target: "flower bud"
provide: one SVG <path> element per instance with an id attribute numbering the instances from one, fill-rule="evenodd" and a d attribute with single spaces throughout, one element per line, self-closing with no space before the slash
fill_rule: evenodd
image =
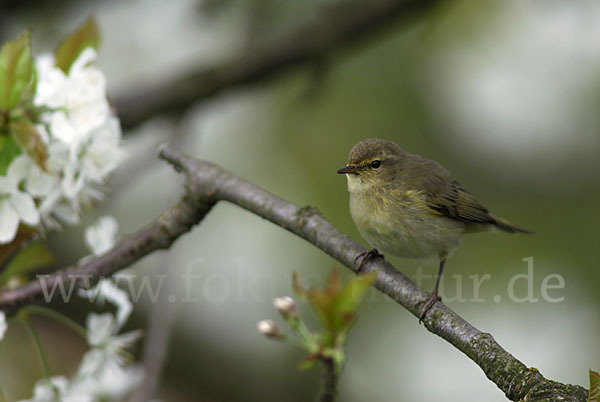
<path id="1" fill-rule="evenodd" d="M 275 308 L 281 313 L 284 318 L 297 317 L 298 314 L 295 301 L 289 296 L 285 296 L 283 297 L 279 297 L 274 299 L 273 303 Z"/>
<path id="2" fill-rule="evenodd" d="M 270 339 L 283 339 L 284 335 L 281 332 L 273 320 L 262 320 L 257 323 L 257 327 L 258 331 L 266 337 Z"/>

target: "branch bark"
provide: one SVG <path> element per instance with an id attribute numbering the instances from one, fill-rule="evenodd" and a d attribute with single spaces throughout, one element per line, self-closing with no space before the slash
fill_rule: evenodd
<path id="1" fill-rule="evenodd" d="M 87 285 L 80 277 L 87 275 L 91 284 L 103 277 L 111 274 L 155 250 L 168 248 L 174 240 L 202 220 L 216 202 L 228 201 L 270 221 L 307 240 L 355 272 L 357 268 L 354 259 L 366 249 L 336 229 L 313 207 L 298 207 L 226 171 L 213 163 L 185 156 L 165 146 L 160 152 L 160 156 L 186 175 L 185 193 L 181 200 L 148 226 L 122 241 L 105 254 L 90 260 L 77 267 L 68 269 L 41 280 L 32 282 L 19 288 L 0 293 L 0 311 L 11 311 L 42 298 L 45 290 L 60 280 L 80 286 Z M 479 365 L 487 377 L 503 391 L 508 399 L 515 401 L 587 401 L 587 391 L 583 387 L 556 382 L 545 378 L 536 369 L 530 369 L 500 346 L 489 333 L 481 332 L 442 303 L 436 303 L 422 322 L 429 331 L 443 338 Z M 409 310 L 417 318 L 420 314 L 419 306 L 429 295 L 386 261 L 372 258 L 363 265 L 361 272 L 377 272 L 375 287 Z"/>
<path id="2" fill-rule="evenodd" d="M 322 382 L 322 386 L 321 393 L 318 399 L 321 402 L 332 402 L 336 399 L 339 375 L 339 374 L 336 370 L 335 365 L 332 359 L 325 359 L 321 361 L 323 365 Z"/>
<path id="3" fill-rule="evenodd" d="M 167 82 L 163 82 L 136 90 L 126 90 L 123 95 L 113 99 L 113 104 L 117 110 L 123 127 L 130 128 L 159 113 L 182 111 L 195 102 L 208 98 L 226 89 L 259 82 L 298 66 L 321 61 L 327 55 L 383 29 L 388 27 L 400 17 L 407 17 L 434 4 L 439 0 L 341 0 L 339 4 L 326 8 L 319 17 L 267 43 L 258 44 L 225 62 L 213 67 L 190 73 Z"/>

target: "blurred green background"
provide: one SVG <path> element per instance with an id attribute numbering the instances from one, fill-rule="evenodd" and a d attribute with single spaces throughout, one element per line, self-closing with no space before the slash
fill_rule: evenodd
<path id="1" fill-rule="evenodd" d="M 157 216 L 181 195 L 181 177 L 155 156 L 155 146 L 176 136 L 178 149 L 212 161 L 295 204 L 317 206 L 334 225 L 365 245 L 349 217 L 345 179 L 336 174 L 354 143 L 371 136 L 395 140 L 404 149 L 439 161 L 492 211 L 537 233 L 531 236 L 500 233 L 469 235 L 447 263 L 444 292 L 448 305 L 482 331 L 490 332 L 505 349 L 552 380 L 588 386 L 588 368 L 600 370 L 600 271 L 596 252 L 600 244 L 600 5 L 596 0 L 512 1 L 465 0 L 440 4 L 418 20 L 402 21 L 366 43 L 334 57 L 324 75 L 316 78 L 308 69 L 300 69 L 268 83 L 230 91 L 190 109 L 178 122 L 159 115 L 123 136 L 130 157 L 113 178 L 108 202 L 85 217 L 86 225 L 105 212 L 117 217 L 122 234 L 133 232 Z M 157 398 L 164 401 L 312 401 L 319 385 L 319 370 L 297 371 L 304 354 L 290 345 L 266 341 L 255 330 L 256 321 L 266 318 L 279 319 L 271 298 L 291 294 L 291 273 L 297 271 L 305 284 L 320 285 L 338 263 L 297 237 L 233 205 L 221 203 L 192 232 L 180 238 L 169 251 L 151 254 L 133 267 L 140 282 L 147 275 L 155 286 L 162 283 L 159 295 L 165 325 L 171 325 L 166 361 Z M 32 27 L 34 54 L 51 51 L 61 37 L 93 13 L 104 34 L 99 60 L 112 96 L 226 59 L 248 43 L 273 37 L 306 20 L 333 1 L 235 0 L 128 1 L 0 2 L 0 37 L 3 42 Z M 347 344 L 348 362 L 340 383 L 340 401 L 502 401 L 506 398 L 470 359 L 419 325 L 417 319 L 376 291 L 371 291 L 362 306 Z M 13 401 L 30 396 L 33 384 L 41 375 L 39 363 L 24 328 L 11 320 L 5 341 L 0 342 L 0 386 Z M 85 347 L 83 341 L 56 323 L 39 318 L 34 323 L 48 352 L 52 374 L 73 374 Z M 67 228 L 48 239 L 63 266 L 86 254 L 80 228 Z M 509 299 L 509 284 L 514 275 L 526 274 L 528 257 L 533 257 L 533 295 L 538 302 L 519 302 Z M 128 328 L 146 328 L 157 305 L 144 295 L 138 303 Z M 434 261 L 411 261 L 388 258 L 409 277 L 437 272 Z M 544 300 L 541 289 L 544 278 L 554 273 L 564 278 L 565 288 L 548 290 L 549 297 L 565 299 L 555 303 Z M 55 307 L 82 320 L 90 306 L 78 301 Z M 527 282 L 519 279 L 514 288 L 517 297 L 527 296 Z M 481 285 L 476 303 L 472 279 L 492 276 Z M 257 2 L 264 2 L 258 23 L 252 18 Z M 434 280 L 424 280 L 423 285 L 430 291 Z M 310 317 L 308 306 L 300 305 L 302 313 Z M 198 276 L 185 280 L 186 271 Z M 456 301 L 458 291 L 467 301 Z M 341 267 L 345 279 L 352 274 Z"/>

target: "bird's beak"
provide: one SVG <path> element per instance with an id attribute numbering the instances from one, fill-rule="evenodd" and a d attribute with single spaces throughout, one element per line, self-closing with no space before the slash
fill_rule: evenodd
<path id="1" fill-rule="evenodd" d="M 353 166 L 347 166 L 345 167 L 337 170 L 338 175 L 339 174 L 358 174 L 359 170 L 360 171 L 359 167 Z"/>

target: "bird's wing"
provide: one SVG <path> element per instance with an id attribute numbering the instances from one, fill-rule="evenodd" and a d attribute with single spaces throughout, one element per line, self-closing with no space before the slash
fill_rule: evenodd
<path id="1" fill-rule="evenodd" d="M 420 182 L 418 188 L 425 189 L 425 200 L 427 205 L 433 210 L 447 217 L 468 223 L 493 224 L 497 223 L 486 208 L 458 182 L 454 180 L 448 170 L 436 162 L 420 156 L 415 155 L 407 162 L 411 164 L 411 171 L 419 173 L 416 180 Z"/>
<path id="2" fill-rule="evenodd" d="M 465 222 L 470 223 L 492 224 L 496 223 L 488 210 L 456 180 L 451 180 L 446 186 L 437 188 L 437 191 L 429 192 L 427 206 L 445 216 Z"/>

